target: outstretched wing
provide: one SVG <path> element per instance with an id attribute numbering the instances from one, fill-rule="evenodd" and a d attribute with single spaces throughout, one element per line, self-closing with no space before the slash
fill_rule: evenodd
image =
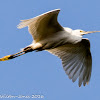
<path id="1" fill-rule="evenodd" d="M 66 44 L 53 49 L 47 50 L 48 51 L 53 54 L 57 56 L 62 59 L 62 61 L 63 67 L 66 73 L 73 82 L 75 82 L 78 77 L 79 77 L 79 86 L 81 86 L 82 82 L 84 86 L 89 82 L 91 75 L 92 64 L 92 60 L 90 50 L 90 44 L 89 40 L 85 39 L 82 39 L 82 41 L 76 44 Z"/>
<path id="2" fill-rule="evenodd" d="M 39 41 L 55 33 L 59 31 L 62 31 L 63 29 L 63 27 L 58 23 L 57 18 L 58 14 L 60 10 L 61 9 L 55 9 L 57 10 L 53 10 L 43 14 L 31 19 L 25 20 L 20 20 L 22 21 L 18 26 L 19 30 L 20 29 L 24 27 L 28 26 L 29 31 L 34 39 L 35 41 Z"/>

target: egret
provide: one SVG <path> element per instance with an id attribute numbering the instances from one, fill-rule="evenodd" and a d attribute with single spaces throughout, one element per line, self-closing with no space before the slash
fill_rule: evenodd
<path id="1" fill-rule="evenodd" d="M 79 79 L 79 88 L 83 83 L 84 87 L 90 81 L 92 66 L 92 59 L 90 49 L 90 43 L 88 39 L 82 38 L 82 36 L 91 33 L 100 32 L 100 31 L 84 31 L 79 29 L 75 30 L 71 30 L 73 29 L 67 27 L 63 27 L 58 23 L 57 18 L 60 11 L 60 9 L 57 9 L 50 11 L 33 18 L 25 20 L 21 20 L 20 24 L 18 26 L 19 29 L 23 28 L 27 26 L 28 26 L 29 33 L 32 35 L 33 39 L 33 43 L 23 49 L 19 52 L 15 54 L 5 56 L 2 58 L 0 58 L 0 61 L 4 61 L 12 59 L 20 56 L 29 52 L 36 51 L 40 51 L 45 50 L 57 56 L 62 60 L 62 64 L 65 71 L 69 78 L 74 82 L 78 79 L 77 78 Z"/>

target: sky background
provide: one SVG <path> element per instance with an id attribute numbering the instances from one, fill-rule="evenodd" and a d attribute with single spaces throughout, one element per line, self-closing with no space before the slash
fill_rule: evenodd
<path id="1" fill-rule="evenodd" d="M 29 98 L 28 100 L 100 100 L 100 33 L 95 33 L 93 34 L 85 35 L 84 38 L 89 38 L 91 45 L 91 50 L 93 62 L 92 67 L 92 76 L 89 85 L 83 86 L 79 88 L 78 85 L 78 81 L 74 82 L 73 84 L 71 80 L 69 80 L 63 69 L 60 59 L 45 51 L 39 52 L 32 52 L 12 60 L 7 61 L 3 62 L 0 62 L 0 96 L 5 95 L 5 96 L 10 95 L 14 96 L 15 95 L 20 96 L 18 95 L 30 96 L 38 94 L 45 96 L 41 99 L 35 99 Z M 81 29 L 87 31 L 96 30 L 100 30 L 100 0 L 0 0 L 0 57 L 10 54 L 13 54 L 20 51 L 20 49 L 25 47 L 30 44 L 31 44 L 32 40 L 31 36 L 28 32 L 27 28 L 22 29 L 20 30 L 16 27 L 22 19 L 28 19 L 36 16 L 51 10 L 59 8 L 62 10 L 59 14 L 58 20 L 61 25 L 65 27 L 69 27 L 73 29 Z M 12 100 L 19 100 L 18 98 L 16 98 Z M 24 99 L 20 98 L 20 99 L 21 100 L 26 100 L 24 97 Z M 6 99 L 10 100 L 10 98 Z"/>

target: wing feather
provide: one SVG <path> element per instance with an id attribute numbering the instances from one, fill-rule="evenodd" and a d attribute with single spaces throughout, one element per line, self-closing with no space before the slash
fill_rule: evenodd
<path id="1" fill-rule="evenodd" d="M 18 26 L 19 29 L 23 28 L 27 26 L 28 26 L 28 29 L 30 33 L 34 39 L 35 41 L 39 41 L 55 33 L 59 31 L 62 31 L 63 29 L 63 27 L 58 23 L 57 18 L 58 14 L 60 10 L 61 9 L 56 9 L 54 10 L 53 10 L 38 16 L 31 19 L 25 20 L 21 20 L 21 22 Z"/>
<path id="2" fill-rule="evenodd" d="M 66 44 L 53 49 L 47 50 L 48 51 L 53 54 L 59 57 L 62 61 L 63 67 L 66 73 L 70 79 L 72 79 L 73 82 L 75 82 L 78 77 L 79 79 L 79 87 L 83 84 L 85 87 L 86 83 L 90 82 L 89 81 L 91 76 L 92 63 L 92 59 L 90 51 L 90 44 L 89 40 L 85 39 L 82 39 L 82 41 L 76 44 Z"/>

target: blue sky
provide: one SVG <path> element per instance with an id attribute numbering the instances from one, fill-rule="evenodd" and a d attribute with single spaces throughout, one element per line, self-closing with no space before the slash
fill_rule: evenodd
<path id="1" fill-rule="evenodd" d="M 95 33 L 93 34 L 85 35 L 84 37 L 89 39 L 91 43 L 91 51 L 93 60 L 92 69 L 92 76 L 89 85 L 85 86 L 86 87 L 82 86 L 80 89 L 78 86 L 78 81 L 74 82 L 73 84 L 71 80 L 69 80 L 62 67 L 61 61 L 55 56 L 45 51 L 39 52 L 32 52 L 12 60 L 7 61 L 3 62 L 0 62 L 0 95 L 13 95 L 11 96 L 18 95 L 16 96 L 22 95 L 26 96 L 28 95 L 30 96 L 34 94 L 39 94 L 44 95 L 44 99 L 34 99 L 30 98 L 29 100 L 74 100 L 72 99 L 78 100 L 82 100 L 86 99 L 91 100 L 99 100 L 100 98 L 100 44 L 100 33 Z M 32 40 L 31 36 L 28 32 L 27 28 L 22 29 L 20 30 L 16 27 L 22 19 L 26 19 L 34 17 L 38 15 L 54 9 L 60 8 L 61 10 L 60 14 L 59 15 L 58 20 L 61 25 L 65 27 L 69 27 L 73 29 L 81 29 L 87 31 L 96 30 L 100 30 L 100 0 L 1 0 L 0 3 L 0 57 L 10 54 L 13 54 L 20 51 L 20 49 L 25 47 L 30 44 L 31 44 Z M 18 100 L 18 98 L 16 98 L 12 100 Z M 10 100 L 10 97 L 9 99 L 6 100 Z"/>

